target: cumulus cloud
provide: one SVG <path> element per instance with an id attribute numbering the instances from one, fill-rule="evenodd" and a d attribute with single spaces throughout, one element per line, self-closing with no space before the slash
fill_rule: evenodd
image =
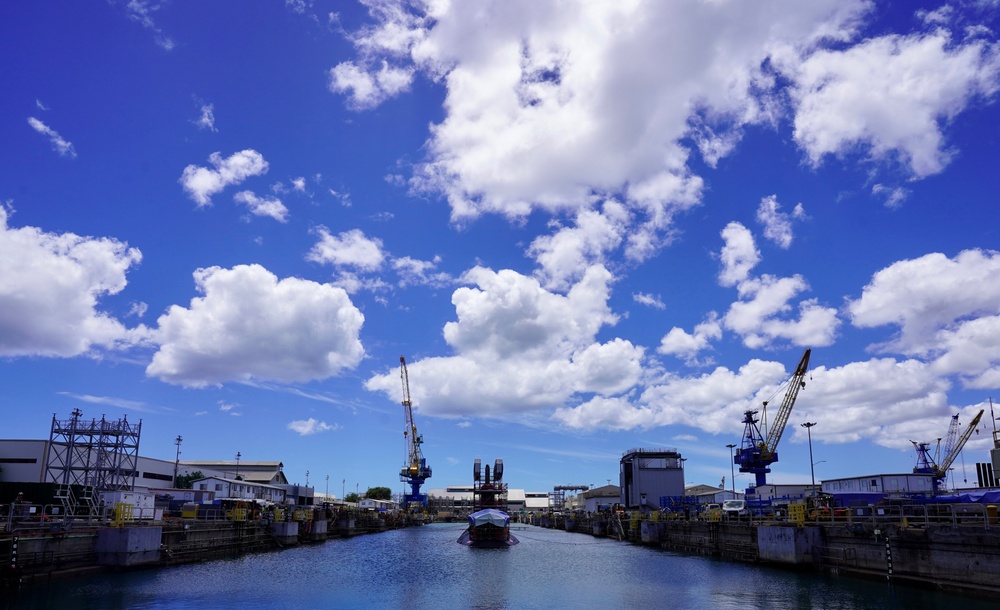
<path id="1" fill-rule="evenodd" d="M 155 338 L 159 347 L 146 370 L 147 374 L 167 382 L 192 387 L 203 387 L 232 381 L 265 380 L 296 382 L 328 378 L 357 365 L 365 353 L 358 335 L 365 319 L 343 289 L 296 278 L 279 279 L 260 265 L 242 265 L 229 269 L 214 267 L 197 270 L 194 275 L 197 288 L 204 296 L 192 298 L 189 308 L 173 305 L 159 318 Z"/>
<path id="2" fill-rule="evenodd" d="M 48 137 L 53 148 L 57 152 L 62 156 L 67 156 L 73 158 L 78 156 L 72 143 L 65 139 L 57 132 L 35 117 L 29 117 L 27 120 L 30 126 L 37 132 Z"/>
<path id="3" fill-rule="evenodd" d="M 454 284 L 457 280 L 446 272 L 438 271 L 437 266 L 441 261 L 440 256 L 431 261 L 425 261 L 408 257 L 400 257 L 392 260 L 392 266 L 400 276 L 399 285 L 403 287 L 414 285 L 426 285 L 436 287 L 441 287 Z"/>
<path id="4" fill-rule="evenodd" d="M 367 4 L 374 23 L 351 35 L 359 58 L 331 68 L 331 90 L 348 95 L 349 106 L 368 109 L 408 88 L 412 74 L 421 73 L 446 86 L 445 117 L 432 127 L 426 162 L 417 165 L 411 187 L 446 196 L 456 223 L 490 212 L 521 220 L 536 209 L 568 214 L 577 223 L 533 244 L 547 287 L 569 286 L 587 265 L 601 262 L 599 252 L 625 239 L 625 255 L 636 262 L 648 259 L 669 241 L 674 217 L 700 202 L 704 182 L 688 168 L 689 142 L 693 139 L 710 165 L 734 148 L 744 125 L 775 122 L 774 77 L 760 68 L 773 53 L 791 48 L 800 53 L 826 40 L 847 41 L 868 4 L 861 0 L 800 3 L 779 0 L 754 7 L 702 2 L 660 3 L 655 2 L 562 4 L 547 2 L 487 2 L 487 8 L 456 3 L 379 2 Z M 617 223 L 605 227 L 584 226 L 584 221 L 600 221 L 590 211 L 593 197 L 622 196 L 627 232 Z M 685 61 L 663 62 L 663 57 L 684 57 Z"/>
<path id="5" fill-rule="evenodd" d="M 301 436 L 307 436 L 322 432 L 333 431 L 340 429 L 340 426 L 336 424 L 330 425 L 325 422 L 316 420 L 315 418 L 310 418 L 305 420 L 296 420 L 292 421 L 287 424 L 287 429 L 295 432 Z"/>
<path id="6" fill-rule="evenodd" d="M 307 260 L 323 264 L 329 264 L 339 267 L 353 267 L 363 271 L 375 271 L 382 266 L 385 256 L 382 247 L 382 241 L 377 238 L 368 238 L 360 229 L 353 229 L 334 236 L 326 227 L 319 226 L 314 231 L 320 238 L 307 255 Z"/>
<path id="7" fill-rule="evenodd" d="M 966 250 L 952 258 L 936 253 L 897 262 L 875 274 L 858 299 L 849 302 L 848 309 L 853 324 L 861 329 L 890 325 L 898 328 L 898 334 L 889 341 L 872 347 L 880 351 L 893 351 L 912 356 L 934 359 L 934 370 L 939 374 L 963 374 L 973 387 L 996 387 L 1000 357 L 992 346 L 1000 337 L 1000 253 L 987 250 Z"/>
<path id="8" fill-rule="evenodd" d="M 654 295 L 643 293 L 634 293 L 632 296 L 635 302 L 651 307 L 662 310 L 667 307 L 659 295 Z"/>
<path id="9" fill-rule="evenodd" d="M 208 158 L 214 169 L 191 164 L 185 168 L 179 181 L 184 189 L 199 207 L 210 205 L 212 196 L 220 192 L 227 186 L 239 184 L 250 177 L 265 174 L 270 166 L 260 153 L 251 149 L 246 149 L 223 159 L 219 152 L 214 152 Z"/>
<path id="10" fill-rule="evenodd" d="M 103 297 L 118 294 L 126 287 L 126 272 L 141 261 L 140 252 L 124 243 L 108 238 L 81 237 L 72 233 L 54 234 L 32 227 L 13 228 L 8 225 L 9 209 L 0 204 L 0 356 L 41 356 L 70 357 L 88 353 L 95 348 L 117 348 L 130 346 L 144 340 L 146 329 L 142 326 L 129 330 L 109 314 L 99 310 L 99 300 Z"/>
<path id="11" fill-rule="evenodd" d="M 537 237 L 528 249 L 528 255 L 534 257 L 540 266 L 538 274 L 548 289 L 564 290 L 580 279 L 587 268 L 603 261 L 605 254 L 621 244 L 628 222 L 628 212 L 616 201 L 607 201 L 601 211 L 585 210 L 578 213 L 575 220 L 575 226 L 559 228 L 554 234 Z"/>
<path id="12" fill-rule="evenodd" d="M 412 395 L 421 412 L 449 416 L 494 416 L 550 410 L 577 394 L 611 396 L 627 391 L 639 381 L 644 350 L 622 339 L 614 339 L 602 343 L 594 340 L 599 329 L 617 321 L 608 308 L 610 274 L 602 266 L 594 266 L 564 296 L 547 291 L 534 279 L 510 270 L 495 271 L 477 266 L 463 278 L 475 287 L 461 287 L 451 296 L 458 319 L 445 325 L 444 338 L 457 354 L 451 357 L 428 358 L 408 364 Z M 372 377 L 365 383 L 368 390 L 384 392 L 398 400 L 400 392 L 397 372 Z"/>
<path id="13" fill-rule="evenodd" d="M 677 327 L 672 328 L 662 339 L 657 351 L 662 354 L 673 355 L 684 359 L 688 365 L 697 365 L 706 364 L 698 360 L 699 353 L 710 347 L 712 341 L 718 341 L 722 336 L 722 327 L 715 312 L 711 312 L 705 321 L 695 326 L 693 333 L 688 333 L 682 329 Z"/>
<path id="14" fill-rule="evenodd" d="M 250 190 L 238 192 L 234 196 L 234 200 L 247 206 L 250 213 L 256 216 L 260 216 L 269 217 L 283 223 L 287 222 L 288 210 L 284 204 L 277 198 L 273 198 L 259 197 Z"/>
<path id="15" fill-rule="evenodd" d="M 756 246 L 752 233 L 741 224 L 737 222 L 731 222 L 723 230 L 721 234 L 725 243 L 720 255 L 722 266 L 719 276 L 719 283 L 723 286 L 734 286 L 747 279 L 751 270 L 761 261 L 761 256 Z"/>
<path id="16" fill-rule="evenodd" d="M 821 306 L 817 300 L 805 300 L 798 304 L 798 319 L 787 318 L 794 308 L 789 302 L 810 287 L 801 275 L 783 278 L 770 275 L 753 276 L 749 273 L 761 260 L 752 233 L 738 222 L 730 222 L 721 233 L 725 243 L 720 254 L 723 266 L 718 279 L 722 286 L 737 286 L 739 300 L 731 304 L 722 321 L 724 327 L 739 334 L 745 346 L 756 349 L 768 346 L 775 340 L 782 339 L 797 345 L 825 346 L 832 343 L 839 320 L 835 309 Z M 674 338 L 682 346 L 685 336 L 679 330 Z"/>
<path id="17" fill-rule="evenodd" d="M 373 108 L 388 99 L 409 88 L 413 79 L 413 70 L 393 67 L 383 60 L 380 68 L 374 72 L 352 62 L 342 62 L 329 71 L 329 89 L 335 93 L 349 93 L 350 105 L 357 110 Z"/>
<path id="18" fill-rule="evenodd" d="M 797 204 L 790 215 L 780 211 L 780 205 L 775 194 L 762 199 L 757 211 L 757 219 L 764 227 L 764 236 L 782 248 L 787 250 L 791 245 L 793 238 L 792 219 L 799 219 L 805 216 L 804 208 L 801 203 Z"/>
<path id="19" fill-rule="evenodd" d="M 782 364 L 753 359 L 736 372 L 723 367 L 696 377 L 669 376 L 664 381 L 647 387 L 638 400 L 630 401 L 619 398 L 608 400 L 591 400 L 576 407 L 559 408 L 554 415 L 557 420 L 571 427 L 583 429 L 606 428 L 619 430 L 630 429 L 644 429 L 675 424 L 691 425 L 711 433 L 717 433 L 733 429 L 741 419 L 745 410 L 758 407 L 761 401 L 772 392 L 787 375 Z"/>
<path id="20" fill-rule="evenodd" d="M 794 82 L 792 95 L 795 108 L 794 137 L 815 165 L 826 155 L 848 153 L 860 146 L 873 159 L 883 159 L 895 154 L 914 177 L 920 178 L 940 172 L 950 161 L 952 153 L 945 144 L 941 128 L 944 123 L 962 111 L 973 98 L 995 94 L 1000 76 L 1000 58 L 995 47 L 978 39 L 956 44 L 945 29 L 936 29 L 932 34 L 894 35 L 871 39 L 845 49 L 819 51 L 786 70 Z"/>

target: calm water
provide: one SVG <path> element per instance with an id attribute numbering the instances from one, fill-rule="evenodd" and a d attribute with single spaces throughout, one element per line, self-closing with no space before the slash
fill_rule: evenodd
<path id="1" fill-rule="evenodd" d="M 831 577 L 724 562 L 535 527 L 515 531 L 522 543 L 509 549 L 469 549 L 455 543 L 464 526 L 457 524 L 437 524 L 280 551 L 194 565 L 109 575 L 25 590 L 5 606 L 11 608 L 177 609 L 340 608 L 648 608 L 747 609 L 820 608 L 836 609 L 947 608 L 997 608 L 995 604 L 960 597 L 843 577 Z"/>

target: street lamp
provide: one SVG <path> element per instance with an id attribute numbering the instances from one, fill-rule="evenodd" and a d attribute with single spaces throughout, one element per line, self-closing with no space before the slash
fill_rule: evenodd
<path id="1" fill-rule="evenodd" d="M 329 481 L 330 477 L 328 474 L 325 476 L 326 484 L 326 501 L 329 501 Z"/>
<path id="2" fill-rule="evenodd" d="M 727 444 L 726 446 L 730 449 L 731 457 L 731 481 L 733 497 L 734 499 L 736 498 L 735 491 L 735 481 L 734 466 L 733 451 L 736 445 L 734 444 Z"/>
<path id="3" fill-rule="evenodd" d="M 306 487 L 310 486 L 309 485 L 309 475 L 310 473 L 308 469 L 305 473 Z"/>
<path id="4" fill-rule="evenodd" d="M 806 428 L 809 444 L 810 463 L 812 480 L 811 495 L 815 495 L 815 481 L 814 468 L 815 464 L 813 461 L 813 455 L 811 441 L 811 427 L 815 426 L 817 422 L 806 422 L 801 424 L 801 426 Z"/>
<path id="5" fill-rule="evenodd" d="M 239 464 L 241 456 L 241 453 L 238 451 L 235 457 L 236 459 L 236 478 L 240 477 L 239 476 Z"/>

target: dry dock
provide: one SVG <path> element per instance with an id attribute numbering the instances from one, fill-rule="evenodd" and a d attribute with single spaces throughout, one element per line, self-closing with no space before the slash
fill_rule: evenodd
<path id="1" fill-rule="evenodd" d="M 289 512 L 286 518 L 278 521 L 229 514 L 206 518 L 181 518 L 158 521 L 133 521 L 110 524 L 81 519 L 31 521 L 25 520 L 9 524 L 0 535 L 0 589 L 80 576 L 100 571 L 182 564 L 322 542 L 329 539 L 386 531 L 419 523 L 404 515 L 349 509 L 308 508 Z"/>
<path id="2" fill-rule="evenodd" d="M 767 563 L 781 566 L 884 579 L 896 582 L 975 594 L 1000 594 L 1000 526 L 997 522 L 995 506 L 956 504 L 930 507 L 923 505 L 880 508 L 854 508 L 836 516 L 793 522 L 749 518 L 704 520 L 664 517 L 657 512 L 646 515 L 613 513 L 544 515 L 533 517 L 530 522 L 541 526 L 606 537 L 683 552 L 710 555 L 734 561 Z"/>

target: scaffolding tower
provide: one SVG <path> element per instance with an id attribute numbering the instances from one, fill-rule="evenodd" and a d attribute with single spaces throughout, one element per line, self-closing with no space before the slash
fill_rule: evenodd
<path id="1" fill-rule="evenodd" d="M 129 423 L 126 416 L 119 420 L 93 419 L 88 422 L 81 418 L 82 411 L 75 409 L 70 420 L 59 420 L 54 413 L 48 448 L 44 481 L 57 484 L 66 489 L 73 485 L 88 487 L 98 492 L 111 491 L 129 491 L 133 489 L 137 471 L 141 421 L 136 424 Z"/>

